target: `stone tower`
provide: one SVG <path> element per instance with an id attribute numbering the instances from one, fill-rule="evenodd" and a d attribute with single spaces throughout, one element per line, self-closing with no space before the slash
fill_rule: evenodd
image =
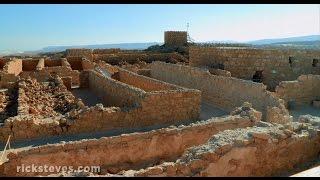
<path id="1" fill-rule="evenodd" d="M 164 38 L 165 46 L 172 47 L 178 47 L 187 45 L 187 32 L 185 31 L 165 31 Z"/>

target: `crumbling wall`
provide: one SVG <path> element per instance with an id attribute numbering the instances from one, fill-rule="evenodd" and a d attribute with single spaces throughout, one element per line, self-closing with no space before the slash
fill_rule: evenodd
<path id="1" fill-rule="evenodd" d="M 320 85 L 320 75 L 313 75 L 309 74 L 311 75 L 303 75 L 299 76 L 297 80 L 293 81 L 282 81 L 276 88 L 276 93 L 279 97 L 287 102 L 292 101 L 294 101 L 300 104 L 311 104 L 313 100 L 320 100 L 320 89 L 319 91 Z"/>
<path id="2" fill-rule="evenodd" d="M 122 50 L 119 48 L 111 48 L 109 49 L 94 49 L 93 52 L 94 56 L 96 54 L 111 54 L 118 53 Z"/>
<path id="3" fill-rule="evenodd" d="M 70 76 L 72 80 L 72 84 L 75 85 L 79 85 L 80 83 L 79 76 L 80 72 L 76 70 L 72 70 L 70 67 L 66 66 L 52 66 L 50 67 L 45 67 L 40 70 L 36 71 L 25 71 L 20 74 L 21 79 L 22 78 L 26 78 L 29 77 L 34 78 L 41 82 L 46 81 L 53 75 L 58 75 L 61 77 L 68 77 Z"/>
<path id="4" fill-rule="evenodd" d="M 53 145 L 46 145 L 13 152 L 8 155 L 8 162 L 3 164 L 0 173 L 1 175 L 12 176 L 23 176 L 46 175 L 46 173 L 17 173 L 16 166 L 23 164 L 26 165 L 32 164 L 37 165 L 65 165 L 77 167 L 84 164 L 89 165 L 101 166 L 102 173 L 116 173 L 122 170 L 137 169 L 153 164 L 158 164 L 167 160 L 173 160 L 180 156 L 186 148 L 204 143 L 213 135 L 223 130 L 251 126 L 260 120 L 246 116 L 235 115 L 226 117 L 217 118 L 195 123 L 187 126 L 183 126 L 166 128 L 140 133 L 124 134 L 119 136 L 105 137 L 98 139 L 94 139 L 70 142 Z"/>
<path id="5" fill-rule="evenodd" d="M 187 32 L 185 31 L 165 31 L 164 36 L 164 42 L 166 46 L 174 47 L 185 46 L 187 43 Z"/>
<path id="6" fill-rule="evenodd" d="M 66 57 L 67 59 L 75 57 L 75 58 L 79 57 L 80 58 L 85 58 L 91 61 L 93 60 L 92 50 L 90 49 L 67 49 L 66 52 Z"/>
<path id="7" fill-rule="evenodd" d="M 242 48 L 228 48 L 206 47 L 190 47 L 189 53 L 191 66 L 202 67 L 206 66 L 210 67 L 216 65 L 223 64 L 225 70 L 230 71 L 232 76 L 243 79 L 251 80 L 256 71 L 263 71 L 263 77 L 262 82 L 267 85 L 269 89 L 273 90 L 281 81 L 294 80 L 302 74 L 320 74 L 320 64 L 315 62 L 320 59 L 320 52 L 312 50 L 280 50 L 264 49 Z"/>
<path id="8" fill-rule="evenodd" d="M 265 85 L 235 78 L 211 75 L 208 70 L 205 70 L 188 66 L 158 62 L 153 62 L 151 65 L 151 77 L 157 79 L 174 84 L 189 88 L 197 89 L 202 92 L 202 100 L 229 111 L 234 108 L 241 105 L 245 101 L 252 103 L 254 108 L 262 112 L 264 120 L 272 122 L 284 123 L 289 121 L 289 113 L 285 107 L 284 102 L 267 91 Z"/>
<path id="9" fill-rule="evenodd" d="M 142 61 L 150 63 L 154 61 L 175 62 L 173 63 L 180 62 L 187 62 L 188 60 L 184 57 L 181 55 L 177 53 L 139 53 L 133 52 L 135 53 L 130 53 L 120 52 L 122 53 L 108 54 L 95 54 L 94 56 L 94 60 L 96 61 L 101 60 L 113 65 L 118 65 L 125 62 L 132 64 L 137 63 L 140 61 Z"/>
<path id="10" fill-rule="evenodd" d="M 16 76 L 20 74 L 22 71 L 22 60 L 20 59 L 13 59 L 15 60 L 8 61 L 3 68 L 3 69 L 6 73 L 13 74 Z"/>
<path id="11" fill-rule="evenodd" d="M 5 141 L 10 134 L 15 134 L 12 138 L 13 141 L 17 140 L 38 138 L 66 134 L 86 133 L 104 131 L 113 131 L 127 129 L 154 127 L 164 126 L 186 122 L 195 121 L 199 119 L 200 111 L 200 91 L 196 90 L 181 88 L 176 90 L 164 91 L 147 92 L 113 79 L 106 77 L 94 71 L 83 71 L 81 74 L 81 81 L 89 82 L 88 86 L 96 95 L 105 100 L 106 104 L 114 103 L 113 104 L 121 107 L 112 107 L 106 108 L 99 104 L 90 108 L 84 106 L 80 99 L 75 102 L 81 109 L 66 113 L 65 117 L 61 116 L 56 116 L 48 118 L 39 116 L 37 112 L 45 110 L 47 105 L 38 104 L 34 100 L 29 99 L 38 106 L 39 105 L 38 109 L 25 111 L 25 107 L 21 115 L 25 115 L 27 111 L 30 116 L 19 116 L 13 117 L 4 124 L 0 129 L 0 137 L 1 141 Z M 63 84 L 62 79 L 58 89 L 68 92 L 72 96 Z M 56 93 L 61 92 L 48 87 L 46 90 Z M 23 99 L 25 93 L 21 92 L 18 99 Z M 21 105 L 25 105 L 29 108 L 29 104 L 21 103 Z M 56 98 L 61 99 L 60 95 L 56 94 Z M 18 102 L 28 102 L 28 99 Z M 50 101 L 45 101 L 46 103 L 50 104 Z M 28 127 L 28 131 L 24 130 Z M 45 93 L 41 91 L 38 93 Z"/>
<path id="12" fill-rule="evenodd" d="M 210 138 L 207 143 L 200 146 L 195 146 L 188 149 L 185 152 L 176 162 L 166 162 L 161 165 L 137 171 L 128 171 L 123 174 L 127 176 L 272 176 L 276 176 L 282 173 L 292 170 L 297 166 L 311 161 L 318 157 L 320 146 L 320 137 L 317 128 L 313 126 L 299 123 L 296 129 L 287 129 L 282 126 L 263 125 L 265 127 L 253 127 L 222 131 Z"/>

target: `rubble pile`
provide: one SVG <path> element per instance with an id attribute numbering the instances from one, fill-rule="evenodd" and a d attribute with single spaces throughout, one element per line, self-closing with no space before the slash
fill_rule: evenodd
<path id="1" fill-rule="evenodd" d="M 13 89 L 4 89 L 0 91 L 0 123 L 4 123 L 4 122 L 8 117 L 15 116 L 17 112 L 17 100 L 16 102 L 17 96 L 16 89 L 12 88 Z"/>
<path id="2" fill-rule="evenodd" d="M 48 82 L 38 82 L 34 79 L 28 78 L 29 79 L 24 79 L 19 83 L 19 87 L 24 91 L 24 97 L 22 97 L 26 103 L 29 107 L 29 113 L 36 115 L 41 115 L 45 117 L 51 117 L 56 116 L 60 114 L 64 114 L 70 111 L 79 107 L 78 101 L 66 88 L 63 84 L 62 80 L 57 77 L 48 80 Z"/>

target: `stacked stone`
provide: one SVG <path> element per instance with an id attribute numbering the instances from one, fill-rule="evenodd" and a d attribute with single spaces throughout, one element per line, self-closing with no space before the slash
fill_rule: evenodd
<path id="1" fill-rule="evenodd" d="M 176 47 L 185 46 L 187 43 L 187 32 L 185 31 L 166 31 L 164 36 L 165 45 L 169 47 Z"/>

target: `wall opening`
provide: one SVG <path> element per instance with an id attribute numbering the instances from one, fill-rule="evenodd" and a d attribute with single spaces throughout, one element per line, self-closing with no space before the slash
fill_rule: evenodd
<path id="1" fill-rule="evenodd" d="M 313 66 L 314 67 L 318 67 L 319 65 L 319 59 L 313 59 L 312 67 Z"/>
<path id="2" fill-rule="evenodd" d="M 262 83 L 263 79 L 263 71 L 256 71 L 252 78 L 252 81 L 255 82 Z"/>
<path id="3" fill-rule="evenodd" d="M 292 67 L 293 61 L 294 60 L 293 57 L 289 57 L 289 63 L 290 67 Z"/>

